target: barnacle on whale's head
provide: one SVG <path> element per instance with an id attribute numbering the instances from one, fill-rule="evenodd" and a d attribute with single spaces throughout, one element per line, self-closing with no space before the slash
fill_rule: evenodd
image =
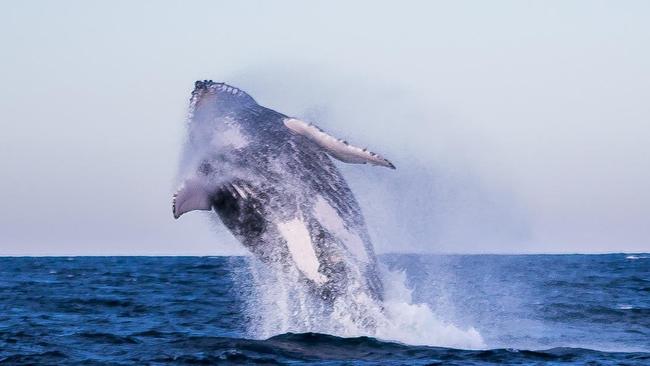
<path id="1" fill-rule="evenodd" d="M 190 112 L 193 113 L 198 109 L 203 108 L 213 109 L 218 108 L 231 108 L 243 105 L 248 105 L 255 102 L 252 97 L 240 89 L 222 82 L 215 82 L 211 80 L 199 80 L 195 82 L 195 86 L 190 99 Z"/>

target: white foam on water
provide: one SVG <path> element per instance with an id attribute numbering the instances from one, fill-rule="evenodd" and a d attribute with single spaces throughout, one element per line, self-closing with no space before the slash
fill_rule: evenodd
<path id="1" fill-rule="evenodd" d="M 413 345 L 425 345 L 469 349 L 479 349 L 487 347 L 478 331 L 470 326 L 461 327 L 446 321 L 443 314 L 435 314 L 427 304 L 412 302 L 412 290 L 406 287 L 406 276 L 404 272 L 392 272 L 383 268 L 382 278 L 385 288 L 384 313 L 376 333 L 376 337 L 387 340 L 393 340 Z"/>
<path id="2" fill-rule="evenodd" d="M 385 289 L 385 297 L 383 302 L 378 302 L 354 284 L 329 307 L 310 290 L 309 286 L 299 280 L 297 271 L 274 269 L 265 264 L 251 258 L 251 271 L 255 274 L 252 286 L 255 290 L 254 300 L 249 306 L 250 317 L 256 319 L 251 326 L 251 336 L 258 338 L 266 338 L 279 334 L 290 332 L 300 333 L 307 332 L 316 332 L 345 337 L 370 336 L 385 340 L 414 345 L 424 345 L 468 349 L 480 349 L 486 346 L 479 332 L 471 326 L 459 326 L 445 320 L 444 314 L 435 314 L 427 304 L 419 304 L 412 301 L 412 291 L 405 285 L 406 275 L 402 272 L 392 272 L 382 268 L 382 278 Z"/>
<path id="3" fill-rule="evenodd" d="M 626 256 L 626 259 L 631 260 L 646 259 L 650 258 L 650 256 L 636 255 L 630 255 Z"/>

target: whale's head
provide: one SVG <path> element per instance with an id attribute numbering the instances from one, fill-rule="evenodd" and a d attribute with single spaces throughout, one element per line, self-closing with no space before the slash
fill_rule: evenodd
<path id="1" fill-rule="evenodd" d="M 195 86 L 190 99 L 190 103 L 188 123 L 189 142 L 194 148 L 204 151 L 226 151 L 243 147 L 250 138 L 247 126 L 246 111 L 256 108 L 257 104 L 252 97 L 240 89 L 224 83 L 207 80 L 195 81 Z"/>
<path id="2" fill-rule="evenodd" d="M 197 81 L 191 94 L 188 117 L 186 125 L 187 131 L 187 139 L 183 149 L 183 154 L 181 158 L 180 175 L 184 177 L 191 177 L 203 185 L 216 187 L 222 185 L 224 181 L 229 181 L 243 175 L 247 174 L 248 158 L 254 150 L 264 142 L 255 128 L 256 120 L 253 116 L 256 110 L 260 108 L 252 97 L 240 89 L 224 83 L 203 80 Z"/>
<path id="3" fill-rule="evenodd" d="M 237 209 L 245 201 L 247 205 L 251 204 L 252 191 L 250 167 L 254 165 L 259 146 L 264 146 L 264 137 L 259 134 L 259 106 L 252 97 L 240 89 L 224 83 L 203 80 L 197 81 L 191 95 L 187 125 L 188 137 L 183 149 L 180 165 L 179 178 L 183 179 L 173 199 L 173 214 L 176 219 L 184 213 L 195 210 L 210 210 L 214 207 L 221 207 L 226 221 L 233 220 L 233 225 L 237 226 L 237 220 L 244 220 Z M 248 221 L 261 222 L 257 217 Z M 248 217 L 253 214 L 249 212 Z"/>

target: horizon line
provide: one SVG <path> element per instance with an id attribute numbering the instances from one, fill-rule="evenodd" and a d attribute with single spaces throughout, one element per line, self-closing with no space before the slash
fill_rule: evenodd
<path id="1" fill-rule="evenodd" d="M 487 252 L 483 253 L 469 252 L 465 253 L 461 252 L 388 252 L 377 254 L 378 257 L 389 255 L 416 255 L 439 256 L 524 256 L 547 255 L 614 255 L 618 254 L 623 255 L 650 255 L 650 251 L 646 252 Z M 4 254 L 0 253 L 0 258 L 67 258 L 90 257 L 191 257 L 251 257 L 251 254 L 167 254 L 163 253 L 153 254 Z"/>

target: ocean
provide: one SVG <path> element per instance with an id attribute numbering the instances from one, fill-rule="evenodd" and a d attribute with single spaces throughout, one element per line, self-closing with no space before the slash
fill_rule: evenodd
<path id="1" fill-rule="evenodd" d="M 309 311 L 290 310 L 275 298 L 261 295 L 256 278 L 264 275 L 248 257 L 0 257 L 0 364 L 93 365 L 239 364 L 394 365 L 549 365 L 558 364 L 623 365 L 650 365 L 650 254 L 565 255 L 437 255 L 387 254 L 379 257 L 385 272 L 387 321 L 371 334 L 359 334 L 339 322 L 332 326 L 308 319 Z M 278 291 L 280 287 L 268 286 L 263 291 Z"/>

